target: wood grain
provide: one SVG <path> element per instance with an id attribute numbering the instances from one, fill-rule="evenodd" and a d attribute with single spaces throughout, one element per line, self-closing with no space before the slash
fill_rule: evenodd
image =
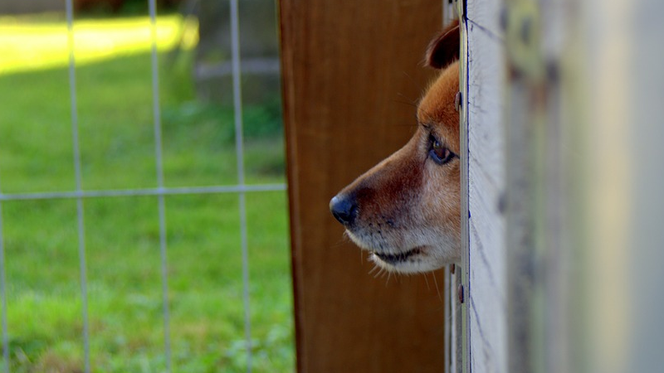
<path id="1" fill-rule="evenodd" d="M 504 33 L 501 26 L 501 7 L 503 6 L 503 2 L 499 0 L 485 0 L 481 1 L 475 0 L 467 0 L 466 5 L 466 11 L 467 21 L 471 24 L 476 26 L 478 29 L 473 32 L 482 32 L 496 39 L 504 39 Z"/>
<path id="2" fill-rule="evenodd" d="M 338 372 L 442 372 L 444 368 L 444 311 L 442 274 L 423 276 L 373 278 L 369 273 L 373 267 L 355 245 L 342 238 L 343 229 L 328 212 L 328 202 L 340 189 L 373 165 L 402 146 L 415 130 L 415 103 L 434 72 L 422 67 L 424 52 L 429 40 L 439 31 L 442 21 L 442 3 L 438 0 L 387 1 L 283 0 L 280 4 L 284 103 L 288 152 L 288 163 L 298 371 L 315 373 Z"/>
<path id="3" fill-rule="evenodd" d="M 468 85 L 468 148 L 469 254 L 469 279 L 468 306 L 470 353 L 470 367 L 472 372 L 507 373 L 507 305 L 505 219 L 501 211 L 505 190 L 505 139 L 503 118 L 504 108 L 503 94 L 505 83 L 504 43 L 498 27 L 499 9 L 497 2 L 482 3 L 469 0 L 467 4 L 467 27 L 468 53 L 467 57 Z"/>

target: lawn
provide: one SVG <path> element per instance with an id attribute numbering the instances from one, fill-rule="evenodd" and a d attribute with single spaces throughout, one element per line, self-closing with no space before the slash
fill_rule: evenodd
<path id="1" fill-rule="evenodd" d="M 237 194 L 167 196 L 166 200 L 170 322 L 173 372 L 246 372 L 238 200 Z M 87 198 L 84 203 L 87 262 L 91 364 L 94 372 L 163 372 L 165 365 L 157 197 Z M 12 372 L 80 372 L 84 362 L 76 210 L 76 200 L 12 201 L 1 204 L 6 263 L 8 330 L 10 338 L 10 363 Z M 150 188 L 156 187 L 150 66 L 149 18 L 145 17 L 81 20 L 76 23 L 77 92 L 83 188 L 88 190 Z M 0 188 L 3 193 L 70 191 L 75 188 L 68 75 L 67 29 L 61 14 L 35 17 L 1 17 L 0 22 Z M 230 185 L 237 181 L 232 108 L 196 100 L 190 72 L 192 51 L 196 41 L 192 23 L 181 35 L 182 20 L 176 15 L 159 16 L 157 33 L 160 53 L 160 86 L 165 183 L 168 187 Z M 287 227 L 286 192 L 251 193 L 247 199 L 252 336 L 253 344 L 252 365 L 255 372 L 293 372 L 294 362 L 292 302 Z M 245 162 L 248 183 L 284 183 L 284 152 L 279 98 L 275 93 L 274 101 L 244 106 Z M 182 34 L 183 50 L 175 60 L 165 56 Z"/>

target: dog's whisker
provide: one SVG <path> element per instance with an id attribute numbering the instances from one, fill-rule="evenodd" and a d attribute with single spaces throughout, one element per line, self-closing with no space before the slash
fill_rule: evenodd
<path id="1" fill-rule="evenodd" d="M 402 75 L 403 73 L 408 79 L 414 86 L 414 87 L 418 89 L 418 90 L 422 88 L 418 82 L 414 79 L 412 75 L 405 71 L 402 71 Z"/>
<path id="2" fill-rule="evenodd" d="M 373 275 L 374 278 L 376 278 L 381 274 L 381 270 L 382 270 L 380 267 L 376 266 L 375 265 L 374 269 L 378 269 L 378 271 L 376 271 Z"/>
<path id="3" fill-rule="evenodd" d="M 346 243 L 342 240 L 340 240 L 330 246 L 332 248 L 337 248 L 345 244 Z"/>
<path id="4" fill-rule="evenodd" d="M 403 104 L 417 108 L 417 100 L 410 101 L 405 95 L 399 93 L 399 96 L 406 100 L 393 100 L 393 102 Z"/>
<path id="5" fill-rule="evenodd" d="M 443 299 L 437 283 L 437 279 L 435 273 L 436 272 L 432 272 L 432 275 L 434 282 L 438 297 L 442 303 L 443 302 L 445 301 Z"/>

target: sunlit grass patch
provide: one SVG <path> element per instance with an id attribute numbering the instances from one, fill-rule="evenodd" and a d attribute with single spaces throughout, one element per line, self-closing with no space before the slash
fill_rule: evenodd
<path id="1" fill-rule="evenodd" d="M 0 74 L 63 66 L 69 63 L 69 48 L 67 24 L 63 14 L 52 14 L 48 16 L 33 17 L 4 16 L 0 18 Z M 149 51 L 152 45 L 152 29 L 149 17 L 128 17 L 126 18 L 100 19 L 76 19 L 74 25 L 73 42 L 77 66 L 123 55 L 141 53 Z M 182 48 L 189 49 L 197 44 L 197 22 L 192 18 L 184 19 L 177 14 L 158 17 L 156 32 L 156 43 L 160 51 L 168 50 L 179 44 Z"/>

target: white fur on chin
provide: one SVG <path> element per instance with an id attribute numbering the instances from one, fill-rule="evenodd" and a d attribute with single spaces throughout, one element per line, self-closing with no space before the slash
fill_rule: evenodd
<path id="1" fill-rule="evenodd" d="M 371 252 L 370 259 L 376 266 L 389 272 L 404 273 L 420 273 L 432 271 L 439 269 L 448 264 L 459 263 L 461 258 L 460 253 L 460 245 L 448 236 L 444 235 L 436 234 L 431 235 L 423 234 L 418 235 L 417 239 L 408 240 L 411 242 L 423 243 L 415 245 L 409 249 L 398 249 L 388 244 L 388 242 L 377 242 L 375 238 L 367 240 L 362 238 L 347 229 L 346 232 L 347 236 L 356 244 L 364 250 Z M 376 253 L 390 254 L 392 255 L 409 252 L 413 248 L 421 248 L 421 252 L 410 255 L 406 260 L 392 263 L 389 263 L 380 258 Z"/>

